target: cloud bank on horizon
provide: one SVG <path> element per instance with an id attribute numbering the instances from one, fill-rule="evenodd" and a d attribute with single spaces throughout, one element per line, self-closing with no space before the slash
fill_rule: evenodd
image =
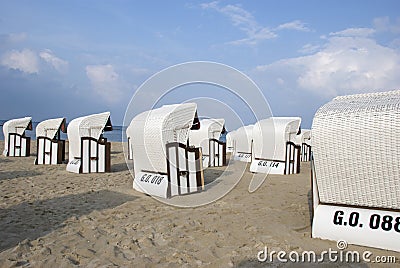
<path id="1" fill-rule="evenodd" d="M 381 45 L 373 39 L 373 35 L 376 31 L 375 29 L 363 28 L 350 28 L 339 32 L 331 33 L 327 36 L 320 37 L 325 42 L 320 46 L 313 46 L 308 44 L 303 47 L 306 51 L 301 51 L 307 54 L 307 49 L 313 48 L 308 55 L 299 57 L 280 60 L 270 64 L 257 66 L 256 71 L 262 73 L 271 78 L 269 81 L 277 83 L 277 87 L 283 87 L 288 86 L 320 95 L 330 97 L 347 94 L 398 89 L 400 84 L 400 77 L 396 74 L 400 73 L 400 52 L 398 48 Z"/>
<path id="2" fill-rule="evenodd" d="M 226 1 L 157 3 L 158 8 L 153 8 L 155 3 L 139 3 L 99 1 L 71 2 L 60 5 L 47 1 L 40 1 L 28 6 L 21 1 L 1 1 L 0 6 L 0 82 L 3 95 L 0 107 L 0 119 L 31 115 L 39 120 L 59 115 L 71 118 L 89 113 L 110 110 L 117 124 L 122 122 L 126 106 L 139 85 L 155 73 L 172 65 L 192 60 L 214 61 L 229 65 L 245 73 L 257 83 L 267 98 L 275 116 L 300 115 L 308 128 L 317 108 L 336 95 L 400 89 L 400 17 L 396 11 L 400 9 L 399 2 L 386 0 L 381 2 L 367 1 L 360 7 L 358 1 L 349 1 L 342 5 L 331 1 L 295 3 L 283 0 L 279 3 Z"/>

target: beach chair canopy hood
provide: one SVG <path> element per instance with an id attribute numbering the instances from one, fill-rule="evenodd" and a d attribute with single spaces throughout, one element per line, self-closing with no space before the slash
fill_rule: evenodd
<path id="1" fill-rule="evenodd" d="M 8 139 L 9 133 L 16 133 L 20 135 L 24 134 L 26 130 L 32 130 L 32 118 L 30 117 L 25 117 L 23 118 L 13 119 L 8 121 L 3 124 L 3 131 L 5 143 L 5 148 L 8 148 Z"/>
<path id="2" fill-rule="evenodd" d="M 144 112 L 133 118 L 127 130 L 127 136 L 130 137 L 134 162 L 135 175 L 143 170 L 158 173 L 167 173 L 166 154 L 166 144 L 173 142 L 181 143 L 187 145 L 188 133 L 190 129 L 197 120 L 195 119 L 197 106 L 194 102 L 181 104 L 166 105 L 159 108 Z"/>
<path id="3" fill-rule="evenodd" d="M 312 139 L 315 173 L 321 203 L 351 205 L 381 208 L 400 209 L 400 168 L 399 163 L 400 141 L 400 90 L 393 91 L 343 96 L 337 97 L 319 109 L 314 118 L 312 128 Z"/>
<path id="4" fill-rule="evenodd" d="M 301 129 L 301 133 L 297 135 L 296 134 L 296 139 L 295 143 L 298 145 L 302 145 L 304 143 L 311 145 L 310 143 L 311 135 L 311 130 L 307 129 Z"/>
<path id="5" fill-rule="evenodd" d="M 189 133 L 189 142 L 191 146 L 201 147 L 204 155 L 209 153 L 209 139 L 214 139 L 219 140 L 221 135 L 225 130 L 225 119 L 204 119 L 200 121 L 200 128 L 197 130 L 191 130 Z"/>
<path id="6" fill-rule="evenodd" d="M 301 122 L 301 117 L 272 117 L 265 119 L 261 120 L 256 123 L 253 128 L 253 153 L 255 158 L 258 158 L 272 160 L 285 161 L 286 155 L 286 143 L 290 141 L 294 142 L 296 136 L 299 130 Z"/>
<path id="7" fill-rule="evenodd" d="M 234 140 L 235 138 L 235 147 L 236 145 L 235 151 L 239 153 L 251 153 L 251 147 L 253 136 L 253 129 L 254 125 L 249 125 L 247 126 L 243 126 L 239 128 L 235 131 Z"/>
<path id="8" fill-rule="evenodd" d="M 46 137 L 52 139 L 54 139 L 59 131 L 66 132 L 66 119 L 64 118 L 57 118 L 53 119 L 49 119 L 41 122 L 36 126 L 36 137 Z"/>
<path id="9" fill-rule="evenodd" d="M 104 131 L 112 131 L 112 126 L 110 116 L 110 112 L 103 112 L 105 113 L 94 114 L 74 119 L 68 124 L 67 131 L 69 143 L 69 153 L 70 161 L 75 157 L 80 157 L 81 151 L 80 152 L 81 137 L 91 137 L 97 140 L 99 140 Z"/>

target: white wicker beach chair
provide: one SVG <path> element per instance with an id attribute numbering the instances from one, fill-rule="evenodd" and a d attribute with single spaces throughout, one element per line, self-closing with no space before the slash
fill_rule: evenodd
<path id="1" fill-rule="evenodd" d="M 226 136 L 226 149 L 227 153 L 230 152 L 228 153 L 233 153 L 234 151 L 234 143 L 235 145 L 234 138 L 236 130 L 234 130 L 229 132 L 228 132 Z"/>
<path id="2" fill-rule="evenodd" d="M 250 172 L 277 174 L 294 174 L 300 172 L 300 146 L 295 144 L 295 138 L 299 131 L 301 122 L 301 117 L 272 117 L 270 118 L 261 120 L 256 123 L 253 128 L 253 149 L 252 147 L 253 159 L 250 168 Z"/>
<path id="3" fill-rule="evenodd" d="M 243 126 L 235 130 L 233 137 L 234 150 L 233 151 L 234 156 L 234 160 L 236 160 L 244 162 L 251 162 L 252 160 L 252 147 L 253 133 L 253 129 L 254 125 L 250 125 L 246 126 Z"/>
<path id="4" fill-rule="evenodd" d="M 320 108 L 315 115 L 312 127 L 313 165 L 312 174 L 313 216 L 312 237 L 334 240 L 344 240 L 349 243 L 400 251 L 400 167 L 399 163 L 400 141 L 400 90 L 395 91 L 354 95 L 337 97 Z"/>
<path id="5" fill-rule="evenodd" d="M 103 137 L 103 131 L 112 131 L 112 126 L 110 118 L 110 112 L 105 112 L 103 113 L 95 114 L 74 119 L 69 124 L 67 130 L 69 145 L 69 162 L 67 166 L 67 171 L 78 173 L 84 173 L 107 172 L 111 171 L 111 161 L 110 157 L 111 143 L 106 141 L 108 140 Z"/>
<path id="6" fill-rule="evenodd" d="M 30 155 L 30 144 L 31 138 L 25 136 L 25 130 L 32 130 L 32 117 L 25 117 L 23 118 L 13 119 L 8 121 L 4 123 L 3 128 L 4 137 L 5 141 L 5 147 L 3 153 L 4 156 L 25 157 Z"/>
<path id="7" fill-rule="evenodd" d="M 295 143 L 300 146 L 301 146 L 300 161 L 304 162 L 312 160 L 311 159 L 311 141 L 310 143 L 311 137 L 311 130 L 307 129 L 301 129 L 301 133 L 296 136 Z"/>
<path id="8" fill-rule="evenodd" d="M 203 167 L 222 166 L 226 166 L 226 143 L 219 140 L 220 136 L 225 130 L 225 119 L 204 119 L 200 121 L 200 128 L 196 130 L 190 130 L 189 135 L 189 145 L 192 146 L 201 148 L 203 157 Z"/>
<path id="9" fill-rule="evenodd" d="M 37 152 L 37 156 L 35 164 L 61 164 L 65 159 L 65 140 L 62 140 L 60 136 L 61 131 L 65 133 L 66 131 L 66 118 L 57 118 L 55 119 L 50 119 L 40 122 L 36 127 Z"/>
<path id="10" fill-rule="evenodd" d="M 127 135 L 130 139 L 130 144 L 133 161 L 135 177 L 133 183 L 134 189 L 152 195 L 167 198 L 178 195 L 186 194 L 201 191 L 204 187 L 204 180 L 201 165 L 201 152 L 199 148 L 192 148 L 187 146 L 189 129 L 193 126 L 194 122 L 198 122 L 196 110 L 198 106 L 194 103 L 187 103 L 183 104 L 165 105 L 160 108 L 144 112 L 133 118 L 127 130 Z"/>

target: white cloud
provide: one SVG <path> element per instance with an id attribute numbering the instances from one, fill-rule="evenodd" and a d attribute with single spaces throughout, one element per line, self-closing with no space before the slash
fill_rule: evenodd
<path id="1" fill-rule="evenodd" d="M 245 38 L 229 42 L 231 44 L 238 45 L 245 44 L 250 45 L 254 45 L 263 40 L 276 38 L 277 36 L 274 32 L 267 27 L 264 27 L 259 24 L 250 12 L 237 5 L 228 5 L 221 7 L 219 7 L 217 2 L 213 2 L 209 3 L 200 4 L 203 9 L 213 9 L 226 16 L 229 17 L 233 25 L 246 34 Z"/>
<path id="2" fill-rule="evenodd" d="M 370 31 L 364 28 L 358 29 L 351 28 L 335 34 L 331 34 L 326 43 L 320 50 L 311 55 L 295 58 L 286 59 L 267 65 L 257 67 L 256 70 L 266 76 L 268 80 L 275 81 L 281 77 L 285 77 L 285 85 L 289 85 L 295 89 L 310 91 L 322 96 L 327 96 L 332 97 L 337 95 L 395 89 L 400 87 L 400 52 L 396 50 L 378 44 L 374 39 L 365 37 Z M 275 83 L 278 88 L 283 83 Z"/>
<path id="3" fill-rule="evenodd" d="M 276 37 L 276 34 L 265 28 L 266 29 L 262 29 L 256 33 L 253 33 L 249 35 L 245 38 L 236 40 L 234 41 L 228 42 L 228 44 L 237 45 L 256 45 L 262 40 L 268 39 L 272 39 Z"/>
<path id="4" fill-rule="evenodd" d="M 27 34 L 25 33 L 11 33 L 7 35 L 7 37 L 8 41 L 13 42 L 21 42 L 26 40 L 27 36 Z"/>
<path id="5" fill-rule="evenodd" d="M 86 66 L 86 74 L 90 81 L 95 92 L 101 96 L 109 103 L 114 103 L 120 100 L 124 91 L 129 87 L 126 84 L 116 72 L 113 66 L 109 64 L 105 65 L 90 65 Z"/>
<path id="6" fill-rule="evenodd" d="M 7 52 L 4 54 L 1 60 L 1 65 L 2 65 L 11 69 L 19 70 L 20 71 L 30 74 L 38 73 L 39 71 L 39 67 L 38 58 L 36 54 L 36 53 L 29 49 L 24 49 L 20 51 L 14 50 Z"/>
<path id="7" fill-rule="evenodd" d="M 282 24 L 277 27 L 277 30 L 284 30 L 282 29 L 290 30 L 294 30 L 307 32 L 311 31 L 306 25 L 305 23 L 299 20 L 296 20 L 294 21 Z"/>
<path id="8" fill-rule="evenodd" d="M 300 53 L 307 54 L 314 53 L 321 47 L 318 45 L 307 44 L 303 46 L 299 51 Z"/>
<path id="9" fill-rule="evenodd" d="M 355 37 L 367 37 L 372 36 L 375 32 L 375 30 L 370 28 L 349 28 L 342 31 L 331 33 L 329 34 L 332 36 Z"/>
<path id="10" fill-rule="evenodd" d="M 374 28 L 378 31 L 381 32 L 390 32 L 395 34 L 399 34 L 400 32 L 400 17 L 398 17 L 394 23 L 391 23 L 389 17 L 378 17 L 380 18 L 375 18 L 373 21 Z"/>
<path id="11" fill-rule="evenodd" d="M 298 20 L 297 20 L 280 25 L 274 29 L 259 24 L 252 14 L 248 11 L 243 8 L 239 5 L 231 5 L 219 6 L 217 1 L 201 4 L 200 7 L 204 9 L 213 9 L 227 17 L 231 20 L 232 24 L 240 30 L 245 33 L 246 37 L 239 39 L 227 43 L 237 45 L 257 45 L 261 41 L 275 38 L 278 36 L 276 31 L 285 29 L 289 30 L 304 31 L 310 31 L 306 24 Z"/>
<path id="12" fill-rule="evenodd" d="M 68 62 L 59 58 L 55 56 L 51 50 L 47 49 L 39 53 L 39 55 L 42 59 L 53 67 L 53 68 L 62 73 L 64 73 L 67 71 L 68 67 Z"/>
<path id="13" fill-rule="evenodd" d="M 130 69 L 132 74 L 135 75 L 146 75 L 150 74 L 150 70 L 146 68 L 134 67 L 133 67 Z"/>

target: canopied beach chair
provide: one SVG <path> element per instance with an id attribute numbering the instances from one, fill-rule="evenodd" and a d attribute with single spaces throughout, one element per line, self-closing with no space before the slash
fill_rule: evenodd
<path id="1" fill-rule="evenodd" d="M 25 157 L 30 155 L 30 144 L 31 138 L 25 136 L 25 130 L 32 130 L 32 117 L 23 117 L 25 118 L 13 119 L 8 121 L 4 123 L 3 128 L 4 137 L 5 141 L 5 147 L 3 153 L 4 156 Z"/>
<path id="2" fill-rule="evenodd" d="M 224 166 L 226 165 L 226 143 L 219 140 L 221 134 L 225 132 L 225 119 L 204 119 L 200 121 L 200 128 L 195 130 L 190 130 L 189 135 L 189 145 L 192 146 L 201 148 L 203 157 L 203 167 Z"/>
<path id="3" fill-rule="evenodd" d="M 261 120 L 256 123 L 253 128 L 253 145 L 252 149 L 253 157 L 250 168 L 250 172 L 277 174 L 294 174 L 300 172 L 300 146 L 295 144 L 295 138 L 299 131 L 301 122 L 301 117 L 272 117 L 270 118 Z"/>
<path id="4" fill-rule="evenodd" d="M 78 173 L 86 173 L 107 172 L 111 171 L 111 161 L 110 157 L 111 143 L 106 141 L 108 140 L 103 137 L 103 131 L 112 131 L 112 126 L 110 118 L 110 112 L 105 112 L 103 113 L 95 114 L 73 119 L 68 125 L 67 131 L 69 143 L 69 156 L 67 168 L 67 171 Z"/>
<path id="5" fill-rule="evenodd" d="M 234 138 L 236 130 L 234 130 L 229 132 L 228 132 L 226 136 L 226 152 L 229 153 L 233 153 L 234 151 Z"/>
<path id="6" fill-rule="evenodd" d="M 337 97 L 320 108 L 315 115 L 312 126 L 313 165 L 312 176 L 313 210 L 312 237 L 333 240 L 344 240 L 349 243 L 400 251 L 400 167 L 399 163 L 400 141 L 400 90 L 385 92 L 353 95 Z"/>
<path id="7" fill-rule="evenodd" d="M 130 143 L 133 158 L 134 172 L 133 188 L 139 191 L 152 195 L 167 198 L 178 195 L 187 194 L 200 191 L 204 188 L 204 180 L 201 165 L 201 149 L 187 146 L 188 136 L 189 131 L 194 125 L 198 127 L 198 122 L 196 110 L 198 106 L 194 103 L 186 103 L 182 104 L 166 105 L 159 108 L 144 112 L 133 118 L 127 130 L 127 136 L 131 138 Z"/>
<path id="8" fill-rule="evenodd" d="M 37 156 L 35 164 L 61 164 L 65 159 L 65 140 L 62 140 L 60 136 L 61 132 L 66 132 L 66 118 L 56 118 L 54 119 L 50 119 L 40 122 L 36 127 L 37 152 Z"/>
<path id="9" fill-rule="evenodd" d="M 234 151 L 233 149 L 234 156 L 234 160 L 236 160 L 246 162 L 251 162 L 252 160 L 252 143 L 253 129 L 254 125 L 250 125 L 246 126 L 243 126 L 237 129 L 234 133 L 233 137 Z"/>
<path id="10" fill-rule="evenodd" d="M 301 129 L 301 133 L 300 134 L 296 136 L 296 140 L 295 143 L 300 146 L 301 146 L 300 161 L 304 162 L 312 160 L 311 159 L 311 141 L 310 143 L 311 137 L 311 130 L 307 129 Z"/>

